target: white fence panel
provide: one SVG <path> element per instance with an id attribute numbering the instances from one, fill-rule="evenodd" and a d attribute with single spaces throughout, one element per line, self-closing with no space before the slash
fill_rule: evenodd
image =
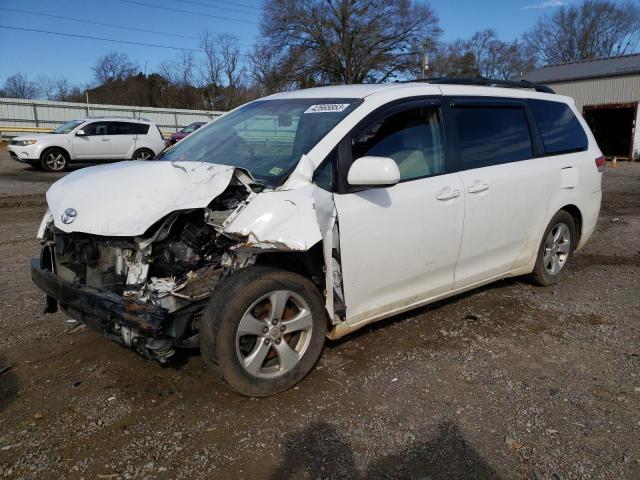
<path id="1" fill-rule="evenodd" d="M 53 129 L 67 121 L 81 118 L 106 116 L 137 117 L 146 118 L 156 123 L 162 131 L 167 132 L 174 131 L 196 121 L 209 121 L 225 112 L 217 111 L 193 110 L 112 105 L 90 104 L 41 100 L 30 100 L 7 98 L 0 98 L 0 125 L 6 133 L 6 127 L 27 128 L 46 128 Z"/>

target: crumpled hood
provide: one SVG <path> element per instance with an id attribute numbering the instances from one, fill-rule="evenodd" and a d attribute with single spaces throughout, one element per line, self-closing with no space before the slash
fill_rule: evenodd
<path id="1" fill-rule="evenodd" d="M 157 221 L 173 211 L 206 207 L 214 198 L 223 193 L 231 181 L 236 167 L 199 162 L 137 161 L 128 161 L 108 165 L 86 168 L 71 173 L 53 184 L 47 192 L 46 197 L 56 227 L 65 232 L 81 232 L 105 236 L 139 236 Z M 63 216 L 66 209 L 74 209 L 76 214 L 72 221 L 63 222 Z"/>

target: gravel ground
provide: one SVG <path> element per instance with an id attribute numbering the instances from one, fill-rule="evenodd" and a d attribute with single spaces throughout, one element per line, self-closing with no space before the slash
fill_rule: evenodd
<path id="1" fill-rule="evenodd" d="M 198 354 L 184 354 L 169 368 L 150 362 L 81 327 L 68 323 L 62 314 L 42 316 L 43 298 L 30 281 L 27 262 L 39 251 L 34 236 L 44 208 L 43 191 L 58 175 L 40 173 L 11 161 L 3 148 L 0 156 L 0 270 L 3 286 L 0 295 L 0 368 L 13 367 L 0 376 L 0 478 L 138 479 L 201 478 L 421 478 L 632 479 L 640 477 L 640 164 L 619 164 L 605 172 L 603 209 L 596 234 L 574 261 L 562 284 L 547 288 L 534 287 L 514 278 L 382 322 L 337 342 L 328 342 L 317 368 L 297 387 L 272 398 L 252 399 L 238 396 L 212 378 Z"/>

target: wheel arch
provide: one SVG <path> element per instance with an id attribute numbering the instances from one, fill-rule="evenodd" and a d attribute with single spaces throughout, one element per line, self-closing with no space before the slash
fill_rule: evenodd
<path id="1" fill-rule="evenodd" d="M 574 204 L 566 204 L 557 211 L 565 211 L 570 214 L 574 221 L 576 234 L 577 237 L 575 241 L 576 246 L 579 244 L 582 234 L 583 218 L 582 213 L 578 207 Z"/>
<path id="2" fill-rule="evenodd" d="M 319 289 L 324 298 L 325 280 L 324 268 L 325 262 L 323 252 L 323 242 L 319 241 L 306 251 L 294 251 L 276 250 L 264 252 L 257 255 L 255 264 L 267 266 L 284 270 L 299 274 L 311 280 Z"/>
<path id="3" fill-rule="evenodd" d="M 41 153 L 39 159 L 42 161 L 47 153 L 51 151 L 52 150 L 62 150 L 66 156 L 67 157 L 67 161 L 71 161 L 72 158 L 70 153 L 66 148 L 56 145 L 50 145 L 52 146 L 45 147 Z"/>

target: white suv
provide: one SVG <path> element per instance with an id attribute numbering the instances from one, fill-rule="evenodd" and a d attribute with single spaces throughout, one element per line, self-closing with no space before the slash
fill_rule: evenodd
<path id="1" fill-rule="evenodd" d="M 54 313 L 59 305 L 71 316 L 147 357 L 166 363 L 176 348 L 199 347 L 206 361 L 233 389 L 250 396 L 270 395 L 292 386 L 308 373 L 322 352 L 325 335 L 333 340 L 376 321 L 506 277 L 525 275 L 541 286 L 558 282 L 568 268 L 574 251 L 582 247 L 594 231 L 601 201 L 602 153 L 570 98 L 549 93 L 549 88 L 525 83 L 505 83 L 508 87 L 460 85 L 461 80 L 442 80 L 438 83 L 334 86 L 278 94 L 244 105 L 198 130 L 152 162 L 128 162 L 72 172 L 47 191 L 48 208 L 38 235 L 44 246 L 40 257 L 32 262 L 32 279 L 47 295 L 46 311 Z"/>
<path id="2" fill-rule="evenodd" d="M 69 121 L 49 133 L 41 134 L 31 134 L 14 138 L 8 146 L 9 155 L 16 160 L 49 171 L 63 171 L 67 169 L 70 162 L 95 162 L 105 160 L 125 160 L 136 159 L 145 160 L 153 158 L 165 148 L 163 136 L 155 123 L 147 120 L 124 117 L 101 117 Z"/>

